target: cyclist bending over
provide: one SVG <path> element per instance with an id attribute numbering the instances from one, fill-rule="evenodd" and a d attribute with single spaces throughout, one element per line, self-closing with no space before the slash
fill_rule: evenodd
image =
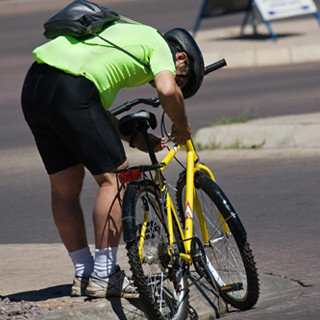
<path id="1" fill-rule="evenodd" d="M 35 49 L 33 53 L 35 60 L 26 76 L 22 92 L 22 106 L 25 118 L 33 134 L 51 184 L 52 212 L 57 229 L 75 267 L 75 273 L 71 295 L 88 295 L 93 297 L 132 296 L 136 293 L 129 280 L 116 264 L 116 255 L 121 233 L 121 210 L 117 196 L 117 185 L 115 171 L 126 168 L 128 164 L 123 146 L 120 139 L 129 142 L 140 150 L 146 151 L 142 137 L 138 136 L 133 141 L 119 133 L 116 119 L 107 111 L 120 89 L 151 83 L 156 89 L 161 105 L 172 121 L 171 135 L 178 144 L 184 144 L 190 137 L 191 130 L 184 106 L 184 99 L 193 96 L 201 85 L 204 73 L 204 68 L 202 55 L 196 43 L 189 33 L 183 29 L 173 29 L 163 36 L 151 27 L 143 25 L 115 23 L 100 33 L 100 35 L 122 47 L 146 64 L 147 68 L 125 53 L 107 44 L 97 37 L 81 41 L 65 36 L 60 36 Z M 84 168 L 88 169 L 98 183 L 99 187 L 93 210 L 93 219 L 95 238 L 95 260 L 89 250 L 80 198 L 85 172 Z M 166 147 L 162 139 L 150 134 L 151 141 L 156 152 Z"/>

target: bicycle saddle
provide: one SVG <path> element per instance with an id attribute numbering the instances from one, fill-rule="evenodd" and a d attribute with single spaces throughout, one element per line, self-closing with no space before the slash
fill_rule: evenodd
<path id="1" fill-rule="evenodd" d="M 157 125 L 157 121 L 155 116 L 153 113 L 143 110 L 141 110 L 133 114 L 130 114 L 125 116 L 119 120 L 119 129 L 121 133 L 127 136 L 128 136 L 132 135 L 135 130 L 145 128 L 146 131 L 150 126 L 153 129 L 155 129 Z"/>

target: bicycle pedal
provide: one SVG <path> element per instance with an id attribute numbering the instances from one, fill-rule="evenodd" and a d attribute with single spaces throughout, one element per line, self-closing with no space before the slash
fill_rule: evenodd
<path id="1" fill-rule="evenodd" d="M 239 291 L 243 289 L 243 284 L 241 283 L 236 283 L 228 285 L 227 285 L 220 287 L 220 291 L 224 293 L 227 292 Z"/>

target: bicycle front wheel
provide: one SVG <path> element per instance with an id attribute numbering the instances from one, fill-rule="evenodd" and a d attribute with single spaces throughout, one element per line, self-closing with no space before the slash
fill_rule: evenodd
<path id="1" fill-rule="evenodd" d="M 179 261 L 179 255 L 178 250 L 174 263 L 172 247 L 169 251 L 169 238 L 159 193 L 156 186 L 150 181 L 145 181 L 141 183 L 131 183 L 127 188 L 124 197 L 123 206 L 123 210 L 135 210 L 129 214 L 134 217 L 133 221 L 136 234 L 136 239 L 127 243 L 127 249 L 134 282 L 139 291 L 141 300 L 144 305 L 146 314 L 148 319 L 170 319 L 181 320 L 186 318 L 188 307 L 188 294 L 187 271 L 182 261 Z M 174 238 L 178 238 L 177 233 Z M 176 241 L 177 249 L 179 245 Z"/>
<path id="2" fill-rule="evenodd" d="M 253 255 L 246 237 L 245 231 L 231 204 L 225 195 L 215 182 L 203 173 L 200 172 L 195 175 L 194 183 L 195 187 L 195 197 L 193 221 L 194 230 L 194 234 L 200 241 L 198 248 L 197 256 L 204 250 L 202 261 L 194 263 L 199 274 L 206 277 L 216 290 L 217 286 L 221 297 L 232 306 L 241 310 L 246 310 L 252 308 L 257 302 L 259 295 L 259 283 L 257 271 Z M 177 182 L 177 202 L 179 209 L 180 218 L 183 224 L 184 218 L 186 177 L 184 173 Z"/>

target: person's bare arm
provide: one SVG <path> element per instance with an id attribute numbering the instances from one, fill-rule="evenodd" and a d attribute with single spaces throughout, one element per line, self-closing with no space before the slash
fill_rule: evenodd
<path id="1" fill-rule="evenodd" d="M 185 144 L 187 140 L 191 138 L 191 128 L 189 123 L 184 105 L 184 100 L 183 95 L 181 90 L 176 83 L 173 73 L 169 71 L 161 71 L 156 75 L 154 80 L 160 102 L 164 110 L 171 120 L 173 124 L 172 128 L 171 137 L 174 138 L 176 143 L 181 144 Z"/>

